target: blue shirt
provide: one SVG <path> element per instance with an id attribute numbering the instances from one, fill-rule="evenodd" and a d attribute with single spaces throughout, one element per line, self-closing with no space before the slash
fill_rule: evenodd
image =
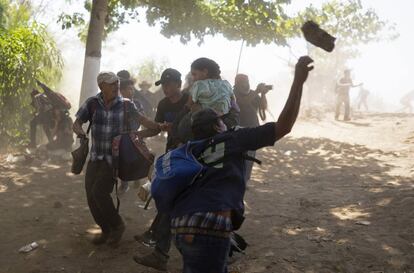
<path id="1" fill-rule="evenodd" d="M 92 121 L 91 131 L 92 147 L 91 145 L 90 160 L 93 161 L 105 159 L 108 163 L 112 164 L 112 139 L 118 135 L 127 130 L 127 126 L 124 127 L 124 106 L 128 114 L 128 123 L 130 131 L 135 131 L 139 129 L 140 125 L 138 119 L 141 114 L 135 105 L 131 101 L 120 96 L 116 97 L 106 108 L 104 102 L 102 93 L 99 93 L 98 95 L 88 98 L 80 108 L 76 114 L 76 118 L 83 122 Z"/>
<path id="2" fill-rule="evenodd" d="M 203 152 L 201 158 L 206 163 L 217 161 L 224 156 L 228 157 L 223 163 L 208 168 L 204 175 L 198 179 L 182 194 L 176 200 L 172 213 L 172 218 L 182 217 L 186 215 L 191 215 L 195 213 L 206 212 L 235 211 L 243 215 L 244 210 L 244 205 L 243 200 L 246 187 L 245 173 L 246 171 L 244 154 L 248 151 L 253 151 L 266 146 L 273 146 L 276 140 L 275 131 L 275 123 L 265 123 L 267 124 L 254 128 L 245 128 L 234 131 L 226 132 L 215 137 L 217 144 Z M 219 139 L 223 139 L 222 143 Z"/>

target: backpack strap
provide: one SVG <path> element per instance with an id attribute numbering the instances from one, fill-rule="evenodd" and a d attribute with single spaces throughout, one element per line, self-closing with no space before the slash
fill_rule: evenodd
<path id="1" fill-rule="evenodd" d="M 212 148 L 212 152 L 215 152 L 215 148 L 217 144 L 224 142 L 227 140 L 232 138 L 232 135 L 228 135 L 218 140 L 213 137 L 207 140 L 206 139 L 205 145 L 202 149 L 202 153 L 206 150 L 211 147 Z M 237 153 L 235 152 L 227 154 L 226 154 L 218 160 L 208 163 L 203 162 L 202 160 L 198 159 L 200 161 L 205 165 L 209 167 L 213 167 L 217 165 L 225 162 L 231 160 L 231 158 Z M 245 151 L 245 153 L 243 153 L 243 159 L 245 160 L 254 162 L 260 165 L 262 164 L 262 162 L 256 158 L 252 156 L 248 155 Z M 234 131 L 238 129 L 239 128 L 235 127 L 230 129 L 230 131 Z"/>
<path id="2" fill-rule="evenodd" d="M 125 99 L 123 99 L 123 129 L 124 133 L 128 132 L 129 133 L 131 131 L 129 121 L 129 117 L 128 104 L 127 104 Z"/>

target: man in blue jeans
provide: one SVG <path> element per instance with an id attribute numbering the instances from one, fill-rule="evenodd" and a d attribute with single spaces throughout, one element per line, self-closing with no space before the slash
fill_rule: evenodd
<path id="1" fill-rule="evenodd" d="M 299 111 L 303 85 L 307 78 L 309 71 L 314 68 L 309 66 L 313 61 L 308 57 L 301 57 L 296 65 L 295 75 L 290 94 L 277 122 L 273 122 L 254 128 L 246 128 L 228 131 L 220 116 L 211 109 L 205 109 L 194 114 L 192 124 L 192 131 L 195 138 L 199 140 L 213 137 L 222 141 L 217 141 L 215 146 L 205 150 L 198 159 L 208 164 L 222 158 L 223 162 L 207 169 L 203 176 L 197 179 L 195 183 L 176 199 L 171 215 L 171 226 L 176 245 L 183 257 L 183 273 L 227 273 L 227 260 L 230 247 L 230 235 L 233 230 L 237 230 L 243 222 L 244 206 L 243 200 L 246 188 L 245 169 L 245 155 L 247 151 L 254 151 L 264 147 L 272 145 L 290 132 L 296 120 Z"/>

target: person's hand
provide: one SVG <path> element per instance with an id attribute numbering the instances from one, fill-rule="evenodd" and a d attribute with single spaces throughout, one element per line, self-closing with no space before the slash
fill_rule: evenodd
<path id="1" fill-rule="evenodd" d="M 159 128 L 160 130 L 165 132 L 166 130 L 167 132 L 171 130 L 172 126 L 172 123 L 169 123 L 165 122 L 163 123 L 159 123 Z"/>
<path id="2" fill-rule="evenodd" d="M 308 56 L 303 56 L 301 57 L 300 57 L 295 67 L 295 81 L 298 81 L 303 84 L 306 80 L 310 71 L 315 67 L 311 66 L 308 66 L 314 61 Z"/>
<path id="3" fill-rule="evenodd" d="M 261 93 L 265 91 L 265 83 L 262 83 L 258 84 L 258 85 L 256 89 L 256 92 L 259 93 Z"/>
<path id="4" fill-rule="evenodd" d="M 265 83 L 261 83 L 257 86 L 256 91 L 256 93 L 260 94 L 260 93 L 264 95 L 268 93 L 271 89 L 272 91 L 273 86 L 271 85 L 266 85 Z"/>

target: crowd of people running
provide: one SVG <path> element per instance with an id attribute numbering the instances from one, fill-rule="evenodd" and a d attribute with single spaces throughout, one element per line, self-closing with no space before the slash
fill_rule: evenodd
<path id="1" fill-rule="evenodd" d="M 220 66 L 213 60 L 206 58 L 198 58 L 190 65 L 191 72 L 186 77 L 187 84 L 183 89 L 182 74 L 174 68 L 165 69 L 155 86 L 161 86 L 164 96 L 161 100 L 148 90 L 153 84 L 145 81 L 139 84 L 140 90 L 135 89 L 135 82 L 128 71 L 110 72 L 100 72 L 97 78 L 99 93 L 83 102 L 77 113 L 74 123 L 69 116 L 68 107 L 57 107 L 49 96 L 36 90 L 32 91 L 32 101 L 37 113 L 31 123 L 30 146 L 36 147 L 36 125 L 42 125 L 49 141 L 48 148 L 70 150 L 73 143 L 72 128 L 77 137 L 86 138 L 87 134 L 82 125 L 90 122 L 91 146 L 85 176 L 85 185 L 87 202 L 94 221 L 101 229 L 101 233 L 91 241 L 94 245 L 107 244 L 116 248 L 121 241 L 126 226 L 111 196 L 117 181 L 113 169 L 113 139 L 124 132 L 126 127 L 142 140 L 166 133 L 165 153 L 171 152 L 190 141 L 215 140 L 214 145 L 195 154 L 196 160 L 206 165 L 203 175 L 198 177 L 183 193 L 176 197 L 168 210 L 159 210 L 147 232 L 135 236 L 135 240 L 154 249 L 149 255 L 132 257 L 137 264 L 166 271 L 172 241 L 183 257 L 183 272 L 227 272 L 228 259 L 234 239 L 234 232 L 240 228 L 244 219 L 244 197 L 246 185 L 250 178 L 256 150 L 272 145 L 290 132 L 299 114 L 303 86 L 312 68 L 312 59 L 306 56 L 300 58 L 295 67 L 294 78 L 287 101 L 277 121 L 260 124 L 259 117 L 263 115 L 268 105 L 266 95 L 273 87 L 262 82 L 255 90 L 251 89 L 248 75 L 237 74 L 233 86 L 221 77 Z M 338 120 L 341 106 L 345 106 L 345 120 L 350 120 L 349 89 L 354 86 L 348 69 L 337 83 L 337 100 L 335 118 Z M 361 89 L 359 105 L 366 107 L 367 90 Z M 126 192 L 131 181 L 121 181 L 119 190 Z M 219 164 L 211 165 L 206 163 L 219 160 Z M 48 87 L 40 83 L 43 90 Z"/>

